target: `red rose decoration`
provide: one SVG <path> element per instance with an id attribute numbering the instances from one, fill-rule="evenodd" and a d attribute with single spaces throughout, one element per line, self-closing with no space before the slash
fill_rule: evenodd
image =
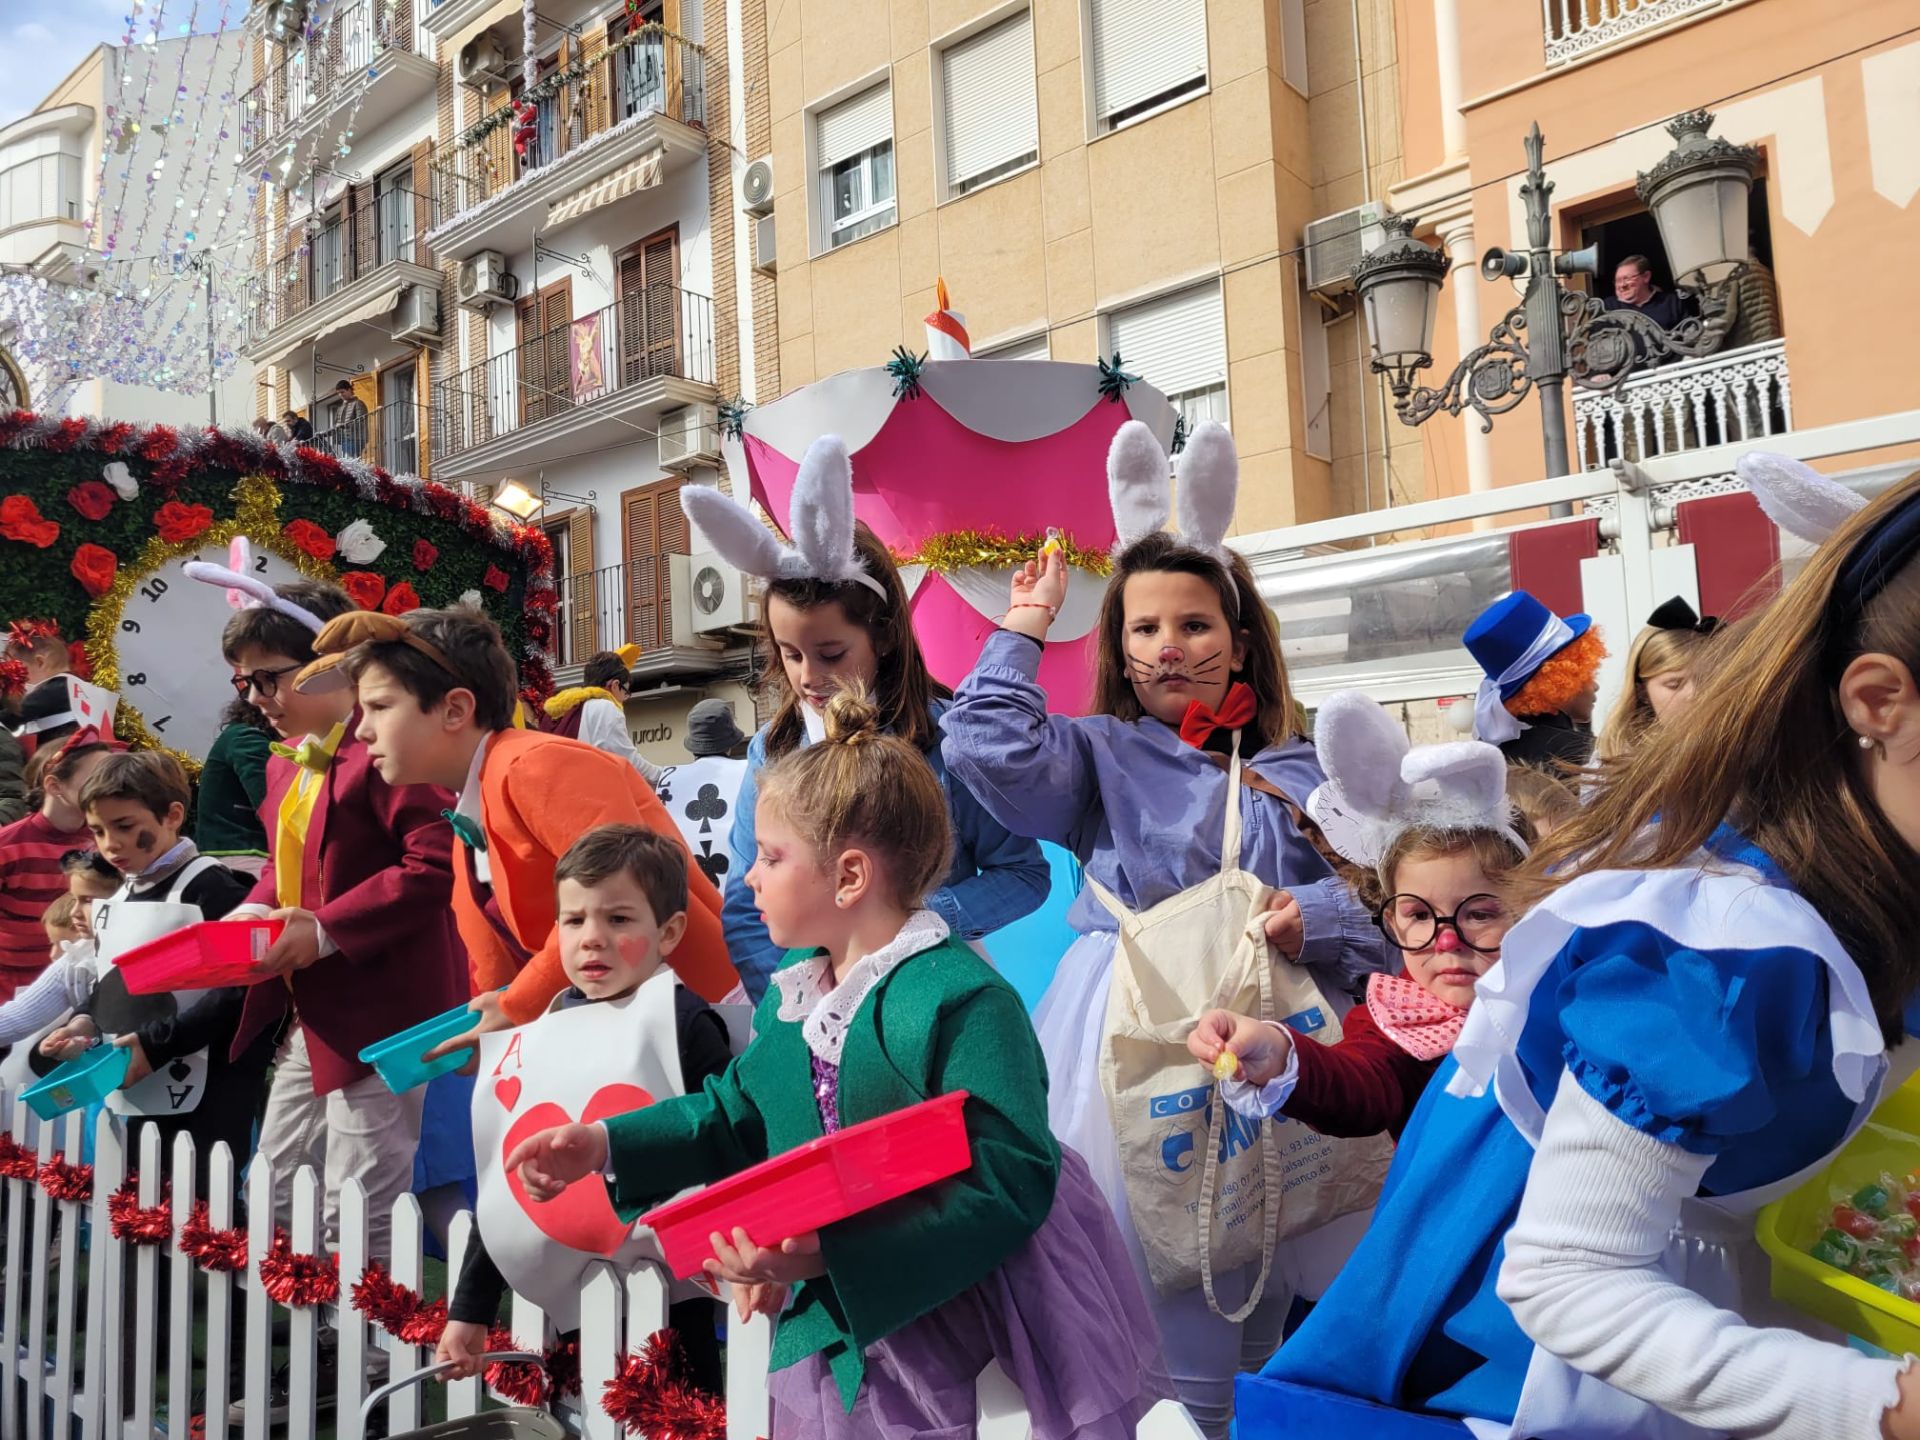
<path id="1" fill-rule="evenodd" d="M 375 573 L 362 571 L 346 572 L 340 579 L 341 586 L 360 609 L 375 610 L 380 609 L 387 592 L 387 583 L 383 577 Z"/>
<path id="2" fill-rule="evenodd" d="M 73 641 L 69 646 L 69 669 L 74 675 L 83 680 L 91 680 L 93 672 L 90 658 L 87 653 L 85 641 Z"/>
<path id="3" fill-rule="evenodd" d="M 33 500 L 23 495 L 11 495 L 0 501 L 0 536 L 44 549 L 52 545 L 59 538 L 60 528 L 58 523 L 44 518 Z"/>
<path id="4" fill-rule="evenodd" d="M 66 497 L 69 504 L 86 519 L 96 522 L 105 518 L 110 511 L 116 498 L 114 492 L 101 481 L 86 481 L 74 487 Z"/>
<path id="5" fill-rule="evenodd" d="M 97 544 L 85 543 L 77 549 L 70 563 L 70 573 L 90 595 L 97 598 L 105 594 L 112 588 L 117 572 L 117 559 L 113 552 Z"/>
<path id="6" fill-rule="evenodd" d="M 421 607 L 422 602 L 414 587 L 408 582 L 402 581 L 395 585 L 387 592 L 386 597 L 380 608 L 388 615 L 399 616 Z"/>
<path id="7" fill-rule="evenodd" d="M 423 573 L 431 569 L 438 557 L 439 551 L 427 540 L 422 538 L 415 541 L 412 551 L 412 564 L 416 570 Z"/>
<path id="8" fill-rule="evenodd" d="M 508 588 L 510 581 L 509 575 L 496 566 L 490 564 L 483 578 L 483 584 L 488 588 L 500 593 L 505 593 Z"/>
<path id="9" fill-rule="evenodd" d="M 315 559 L 325 561 L 333 558 L 336 548 L 334 538 L 322 527 L 309 519 L 297 519 L 283 526 L 283 533 L 304 552 Z"/>
<path id="10" fill-rule="evenodd" d="M 212 510 L 205 506 L 169 501 L 156 510 L 154 520 L 161 537 L 169 543 L 181 543 L 192 539 L 210 528 L 214 518 Z"/>

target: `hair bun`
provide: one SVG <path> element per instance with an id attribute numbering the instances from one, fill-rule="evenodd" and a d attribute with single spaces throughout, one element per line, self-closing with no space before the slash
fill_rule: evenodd
<path id="1" fill-rule="evenodd" d="M 829 700 L 824 713 L 825 735 L 829 742 L 848 745 L 856 745 L 879 738 L 880 734 L 879 709 L 863 686 L 849 685 L 839 688 Z"/>

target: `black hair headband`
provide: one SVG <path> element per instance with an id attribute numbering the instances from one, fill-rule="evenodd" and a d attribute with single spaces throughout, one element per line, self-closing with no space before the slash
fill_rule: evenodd
<path id="1" fill-rule="evenodd" d="M 1647 617 L 1646 625 L 1665 631 L 1690 631 L 1703 635 L 1711 635 L 1723 625 L 1718 616 L 1701 617 L 1683 597 L 1674 596 L 1659 606 Z"/>
<path id="2" fill-rule="evenodd" d="M 1835 583 L 1832 614 L 1842 636 L 1850 637 L 1866 608 L 1920 551 L 1920 497 L 1911 496 L 1880 519 L 1859 542 L 1843 564 Z"/>

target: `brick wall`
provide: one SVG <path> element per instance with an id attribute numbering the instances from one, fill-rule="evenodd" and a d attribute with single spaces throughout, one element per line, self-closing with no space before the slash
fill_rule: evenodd
<path id="1" fill-rule="evenodd" d="M 769 156 L 772 150 L 767 9 L 765 0 L 742 0 L 742 61 L 747 159 L 751 160 Z M 757 395 L 762 404 L 778 397 L 781 390 L 776 282 L 774 276 L 755 270 L 751 278 L 752 324 L 755 341 L 755 382 Z"/>
<path id="2" fill-rule="evenodd" d="M 744 318 L 738 314 L 736 283 L 735 228 L 736 209 L 733 188 L 729 70 L 730 53 L 724 6 L 712 5 L 702 41 L 706 56 L 706 110 L 716 385 L 721 396 L 730 398 L 741 390 L 739 328 Z"/>

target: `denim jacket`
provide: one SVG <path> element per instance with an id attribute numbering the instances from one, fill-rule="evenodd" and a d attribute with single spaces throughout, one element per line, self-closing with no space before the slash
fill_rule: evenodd
<path id="1" fill-rule="evenodd" d="M 945 885 L 927 898 L 924 905 L 942 917 L 955 937 L 964 941 L 978 940 L 1036 910 L 1047 897 L 1050 871 L 1036 840 L 1013 835 L 993 818 L 956 776 L 950 774 L 938 742 L 925 756 L 947 792 L 954 831 L 954 861 Z M 749 996 L 757 1005 L 787 951 L 772 943 L 744 877 L 757 855 L 755 820 L 758 772 L 766 762 L 767 728 L 763 726 L 749 743 L 747 771 L 738 794 L 729 844 L 730 865 L 723 895 L 723 927 L 728 950 Z M 937 729 L 951 702 L 935 699 L 932 706 Z"/>

